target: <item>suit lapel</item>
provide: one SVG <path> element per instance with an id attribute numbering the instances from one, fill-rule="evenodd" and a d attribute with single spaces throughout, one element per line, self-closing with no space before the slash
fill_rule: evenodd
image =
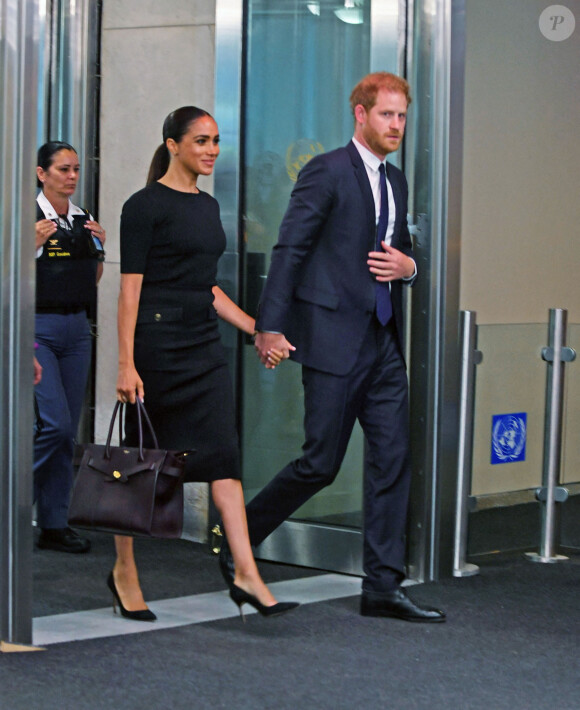
<path id="1" fill-rule="evenodd" d="M 386 164 L 386 170 L 387 178 L 392 188 L 395 205 L 395 222 L 392 243 L 397 242 L 401 227 L 403 216 L 406 220 L 406 215 L 402 216 L 402 196 L 398 179 L 396 179 L 395 172 L 387 161 Z"/>
<path id="2" fill-rule="evenodd" d="M 352 162 L 354 173 L 360 189 L 365 209 L 365 215 L 369 237 L 368 250 L 374 249 L 375 242 L 376 222 L 376 217 L 374 199 L 364 164 L 357 149 L 351 140 L 346 147 Z"/>

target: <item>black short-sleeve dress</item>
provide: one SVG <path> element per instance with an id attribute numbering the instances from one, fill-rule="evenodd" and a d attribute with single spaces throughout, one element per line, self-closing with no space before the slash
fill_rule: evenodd
<path id="1" fill-rule="evenodd" d="M 143 274 L 135 337 L 134 359 L 136 368 L 144 383 L 145 405 L 154 427 L 160 447 L 173 450 L 196 449 L 196 454 L 190 457 L 186 481 L 202 481 L 240 477 L 239 445 L 235 421 L 232 385 L 218 329 L 217 315 L 213 305 L 212 287 L 216 284 L 217 264 L 226 244 L 217 201 L 206 192 L 192 193 L 180 192 L 156 182 L 134 194 L 124 204 L 121 217 L 121 274 Z M 125 422 L 125 436 L 128 445 L 135 445 L 137 438 L 135 407 L 128 406 Z"/>

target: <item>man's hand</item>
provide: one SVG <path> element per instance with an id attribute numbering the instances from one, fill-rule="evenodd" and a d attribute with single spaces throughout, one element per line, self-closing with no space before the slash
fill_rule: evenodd
<path id="1" fill-rule="evenodd" d="M 377 281 L 382 282 L 388 282 L 400 279 L 412 277 L 415 272 L 415 262 L 409 257 L 402 252 L 382 242 L 383 252 L 374 251 L 369 253 L 367 262 L 370 272 L 375 276 Z"/>
<path id="2" fill-rule="evenodd" d="M 260 332 L 256 334 L 254 343 L 259 359 L 268 369 L 272 369 L 280 360 L 273 364 L 272 357 L 274 354 L 276 358 L 288 359 L 290 351 L 294 351 L 295 347 L 288 342 L 283 334 L 273 333 L 266 333 Z"/>

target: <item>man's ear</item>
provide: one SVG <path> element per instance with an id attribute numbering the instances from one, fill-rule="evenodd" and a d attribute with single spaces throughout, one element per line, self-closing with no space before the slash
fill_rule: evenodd
<path id="1" fill-rule="evenodd" d="M 357 104 L 354 109 L 354 116 L 357 123 L 363 124 L 366 122 L 367 114 L 366 110 L 363 105 Z"/>

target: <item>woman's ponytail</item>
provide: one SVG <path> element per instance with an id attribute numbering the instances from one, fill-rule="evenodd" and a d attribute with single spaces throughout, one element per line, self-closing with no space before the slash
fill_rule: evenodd
<path id="1" fill-rule="evenodd" d="M 154 154 L 150 165 L 146 183 L 147 186 L 159 180 L 168 171 L 170 160 L 169 151 L 165 143 L 161 143 Z"/>

